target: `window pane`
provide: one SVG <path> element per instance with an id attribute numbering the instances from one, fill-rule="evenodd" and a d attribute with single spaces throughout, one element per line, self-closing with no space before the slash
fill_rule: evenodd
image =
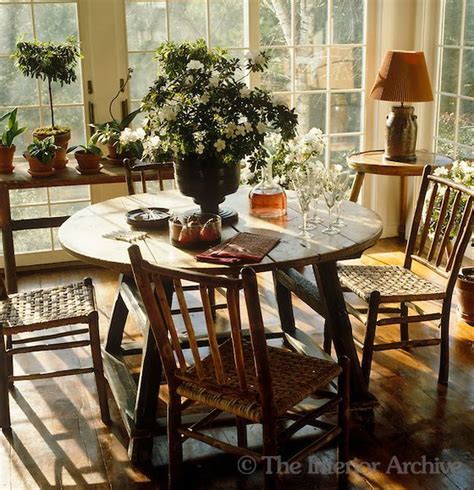
<path id="1" fill-rule="evenodd" d="M 331 133 L 338 133 L 357 132 L 361 131 L 361 93 L 333 93 L 331 96 Z"/>
<path id="2" fill-rule="evenodd" d="M 15 252 L 20 253 L 50 250 L 52 246 L 50 229 L 39 229 L 37 230 L 29 230 L 15 231 L 14 234 Z"/>
<path id="3" fill-rule="evenodd" d="M 126 8 L 127 24 L 127 37 L 129 50 L 152 50 L 156 49 L 157 45 L 166 39 L 166 2 L 127 2 Z"/>
<path id="4" fill-rule="evenodd" d="M 260 36 L 261 40 L 260 44 L 263 46 L 278 45 L 289 45 L 292 43 L 291 38 L 291 4 L 290 0 L 282 0 L 278 2 L 260 2 Z"/>
<path id="5" fill-rule="evenodd" d="M 1 27 L 0 32 L 0 53 L 4 54 L 8 54 L 15 50 L 15 46 L 20 36 L 24 39 L 31 39 L 33 30 L 32 27 L 31 10 L 29 5 L 0 5 L 0 23 Z"/>
<path id="6" fill-rule="evenodd" d="M 345 168 L 347 168 L 347 157 L 352 154 L 356 152 L 360 151 L 361 145 L 361 138 L 358 136 L 341 136 L 337 137 L 330 137 L 330 165 L 341 165 Z"/>
<path id="7" fill-rule="evenodd" d="M 10 193 L 11 199 L 11 205 L 13 206 L 21 204 L 34 204 L 47 203 L 48 196 L 47 195 L 47 188 L 40 188 L 38 189 L 26 189 L 16 190 Z"/>
<path id="8" fill-rule="evenodd" d="M 455 159 L 456 157 L 457 159 L 457 150 L 458 152 L 456 145 L 452 142 L 450 141 L 438 140 L 437 148 L 437 152 Z"/>
<path id="9" fill-rule="evenodd" d="M 55 124 L 63 126 L 67 126 L 71 128 L 71 144 L 83 144 L 86 140 L 84 122 L 84 110 L 83 106 L 79 106 L 75 107 L 55 107 L 54 111 L 55 119 Z M 43 125 L 50 125 L 50 119 L 49 108 L 43 107 L 42 109 Z"/>
<path id="10" fill-rule="evenodd" d="M 444 32 L 444 44 L 451 45 L 459 45 L 460 37 L 460 28 L 462 17 L 463 1 L 457 0 L 446 0 L 445 7 Z"/>
<path id="11" fill-rule="evenodd" d="M 455 129 L 456 99 L 452 97 L 442 96 L 440 98 L 440 106 L 438 124 L 438 137 L 445 139 L 454 141 L 455 137 Z"/>
<path id="12" fill-rule="evenodd" d="M 35 22 L 37 38 L 41 41 L 64 42 L 67 37 L 72 36 L 78 38 L 77 17 L 77 7 L 75 3 L 67 4 L 38 4 L 34 6 Z"/>
<path id="13" fill-rule="evenodd" d="M 362 88 L 362 73 L 363 57 L 362 48 L 351 48 L 333 47 L 331 51 L 330 85 L 331 89 L 341 89 Z"/>
<path id="14" fill-rule="evenodd" d="M 37 85 L 36 79 L 28 78 L 23 76 L 16 67 L 14 61 L 10 58 L 0 58 L 0 106 L 27 105 L 38 104 Z"/>
<path id="15" fill-rule="evenodd" d="M 57 187 L 51 187 L 49 190 L 50 198 L 51 202 L 63 201 L 68 200 L 76 200 L 89 199 L 90 197 L 89 186 L 82 185 L 80 186 L 68 186 L 59 188 Z"/>
<path id="16" fill-rule="evenodd" d="M 474 159 L 474 149 L 471 145 L 471 147 L 458 146 L 458 157 L 462 159 Z"/>
<path id="17" fill-rule="evenodd" d="M 467 46 L 474 46 L 474 0 L 466 0 L 465 26 L 465 31 L 464 44 Z"/>
<path id="18" fill-rule="evenodd" d="M 61 86 L 57 81 L 52 84 L 53 100 L 54 104 L 83 104 L 83 98 L 80 67 L 78 66 L 76 70 L 77 78 L 76 82 L 66 85 Z M 46 82 L 41 82 L 40 87 L 41 87 L 42 101 L 42 105 L 49 105 L 49 100 L 48 87 Z"/>
<path id="19" fill-rule="evenodd" d="M 134 69 L 130 85 L 130 95 L 133 100 L 141 100 L 147 92 L 149 87 L 152 83 L 156 75 L 156 64 L 153 59 L 154 55 L 153 53 L 129 53 L 129 66 Z"/>
<path id="20" fill-rule="evenodd" d="M 290 50 L 285 48 L 275 48 L 266 50 L 270 58 L 269 61 L 268 68 L 263 74 L 262 72 L 261 81 L 262 87 L 268 90 L 277 91 L 286 91 L 291 89 L 291 69 Z"/>
<path id="21" fill-rule="evenodd" d="M 272 95 L 272 99 L 274 103 L 283 104 L 290 108 L 292 107 L 291 98 L 291 94 L 287 93 L 273 93 Z"/>
<path id="22" fill-rule="evenodd" d="M 323 47 L 309 47 L 305 48 L 295 48 L 295 61 L 296 65 L 295 69 L 296 85 L 296 90 L 312 90 L 325 89 L 327 86 L 326 72 L 327 74 L 327 48 Z"/>
<path id="23" fill-rule="evenodd" d="M 474 50 L 463 50 L 463 68 L 462 79 L 461 94 L 467 96 L 474 97 Z"/>
<path id="24" fill-rule="evenodd" d="M 205 0 L 174 0 L 168 3 L 169 14 L 170 38 L 175 41 L 195 40 L 197 38 L 206 38 L 206 5 Z"/>
<path id="25" fill-rule="evenodd" d="M 295 105 L 299 118 L 299 133 L 303 134 L 313 127 L 316 127 L 320 129 L 324 132 L 326 131 L 326 96 L 325 92 L 320 94 L 302 94 L 297 96 Z"/>
<path id="26" fill-rule="evenodd" d="M 441 82 L 441 91 L 446 92 L 453 93 L 457 93 L 458 81 L 459 62 L 460 50 L 447 48 L 448 49 L 443 49 L 442 79 Z"/>
<path id="27" fill-rule="evenodd" d="M 210 30 L 210 43 L 212 46 L 233 47 L 239 47 L 244 46 L 244 17 L 243 0 L 209 0 Z"/>
<path id="28" fill-rule="evenodd" d="M 88 206 L 90 204 L 87 202 L 77 202 L 79 203 L 56 204 L 51 205 L 51 216 L 67 216 L 71 215 L 80 210 Z"/>
<path id="29" fill-rule="evenodd" d="M 12 207 L 12 219 L 25 219 L 32 218 L 47 217 L 49 211 L 48 206 L 29 206 L 25 207 Z"/>
<path id="30" fill-rule="evenodd" d="M 364 26 L 364 2 L 357 0 L 333 0 L 333 10 L 332 14 L 333 32 L 333 42 L 337 44 L 355 44 L 363 42 Z"/>
<path id="31" fill-rule="evenodd" d="M 20 127 L 27 127 L 27 130 L 15 139 L 16 151 L 16 155 L 18 156 L 22 155 L 24 151 L 26 151 L 27 147 L 32 141 L 32 131 L 37 128 L 41 126 L 40 119 L 40 112 L 39 108 L 20 108 L 18 109 L 18 113 L 17 117 Z M 4 112 L 1 108 L 0 112 Z"/>
<path id="32" fill-rule="evenodd" d="M 295 16 L 294 25 L 295 23 L 294 42 L 295 45 L 306 45 L 325 44 L 327 41 L 327 0 L 295 0 Z"/>
<path id="33" fill-rule="evenodd" d="M 459 133 L 458 138 L 458 143 L 474 147 L 474 101 L 461 99 L 460 104 L 459 129 L 458 130 Z"/>

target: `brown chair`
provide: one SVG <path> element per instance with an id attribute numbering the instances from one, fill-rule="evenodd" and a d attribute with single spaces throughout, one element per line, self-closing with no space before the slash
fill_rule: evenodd
<path id="1" fill-rule="evenodd" d="M 147 173 L 149 176 L 149 180 L 158 180 L 160 190 L 164 190 L 164 180 L 174 180 L 173 162 L 161 162 L 155 163 L 143 162 L 138 160 L 124 159 L 124 164 L 128 194 L 133 195 L 136 193 L 135 182 L 134 174 L 139 174 L 139 180 L 140 180 L 143 193 L 147 192 Z"/>
<path id="2" fill-rule="evenodd" d="M 363 347 L 362 368 L 365 379 L 369 383 L 372 359 L 374 351 L 437 345 L 441 344 L 440 362 L 438 380 L 442 384 L 447 384 L 449 371 L 449 329 L 450 313 L 453 291 L 466 248 L 472 236 L 474 191 L 445 179 L 431 175 L 431 166 L 425 166 L 417 204 L 406 250 L 403 266 L 386 266 L 342 265 L 338 267 L 341 284 L 367 303 L 369 307 L 359 308 L 347 303 L 348 311 L 366 325 L 366 331 Z M 440 320 L 440 337 L 436 338 L 409 340 L 409 323 Z M 400 324 L 400 341 L 396 342 L 375 344 L 376 327 Z M 420 277 L 412 270 L 413 262 L 420 263 L 438 276 L 443 286 Z M 441 301 L 439 312 L 431 313 L 425 312 L 418 303 L 424 301 Z M 325 350 L 330 353 L 331 342 L 326 324 L 325 329 Z M 381 307 L 381 305 L 397 303 L 397 307 Z M 388 314 L 383 318 L 379 318 L 379 313 Z M 410 307 L 415 314 L 410 315 Z"/>
<path id="3" fill-rule="evenodd" d="M 9 431 L 11 426 L 9 406 L 9 387 L 16 381 L 41 379 L 71 375 L 94 373 L 98 392 L 102 421 L 107 424 L 110 420 L 106 389 L 106 383 L 103 371 L 98 324 L 98 315 L 95 304 L 94 289 L 90 277 L 79 283 L 50 288 L 17 293 L 9 296 L 6 292 L 2 279 L 0 277 L 0 427 L 5 431 Z M 90 345 L 92 354 L 92 366 L 58 371 L 19 375 L 13 374 L 13 356 L 17 354 L 84 347 Z M 87 328 L 61 331 L 47 334 L 42 333 L 47 330 L 77 324 L 86 324 Z M 82 340 L 73 340 L 65 342 L 48 343 L 51 339 L 88 334 L 88 337 Z M 41 332 L 41 336 L 16 336 L 29 332 Z"/>
<path id="4" fill-rule="evenodd" d="M 169 488 L 178 488 L 182 458 L 182 445 L 189 437 L 239 456 L 249 456 L 262 464 L 267 456 L 277 456 L 291 437 L 306 425 L 311 425 L 324 429 L 325 433 L 289 459 L 290 462 L 302 460 L 334 439 L 338 439 L 339 461 L 345 463 L 348 458 L 349 378 L 349 361 L 344 359 L 341 366 L 331 361 L 314 358 L 267 345 L 266 341 L 255 272 L 249 268 L 243 269 L 242 278 L 217 277 L 181 270 L 171 270 L 152 265 L 142 259 L 139 246 L 132 246 L 129 250 L 134 276 L 143 300 L 163 364 L 169 390 L 168 417 Z M 204 357 L 198 347 L 193 320 L 189 312 L 181 281 L 189 281 L 198 285 L 202 301 L 209 342 L 210 355 Z M 226 290 L 231 337 L 220 343 L 213 317 L 208 290 L 217 287 Z M 222 411 L 235 415 L 238 445 L 232 445 L 202 432 Z M 190 361 L 186 360 L 168 301 L 171 290 L 176 294 L 190 347 Z M 208 407 L 209 413 L 199 421 L 186 428 L 181 421 L 182 410 L 196 402 Z M 263 424 L 263 452 L 259 453 L 247 448 L 246 424 Z M 318 394 L 321 389 L 320 396 L 326 400 L 324 404 L 305 415 L 299 415 L 292 409 L 305 398 Z M 250 327 L 250 338 L 242 336 L 239 294 L 242 288 L 244 292 Z M 319 419 L 322 415 L 337 408 L 338 420 L 335 425 Z M 278 484 L 276 474 L 265 474 L 265 488 L 273 488 Z M 338 393 L 329 392 L 326 385 L 339 376 Z M 297 420 L 285 428 L 283 423 L 286 419 Z M 342 474 L 341 485 L 346 476 Z"/>

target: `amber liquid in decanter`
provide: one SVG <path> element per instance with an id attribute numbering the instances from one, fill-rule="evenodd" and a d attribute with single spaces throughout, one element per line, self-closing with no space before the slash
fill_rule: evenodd
<path id="1" fill-rule="evenodd" d="M 279 218 L 287 214 L 287 197 L 283 188 L 272 180 L 271 173 L 268 169 L 263 169 L 262 174 L 262 179 L 251 191 L 249 195 L 249 200 L 250 214 L 257 217 L 269 219 L 275 218 Z"/>

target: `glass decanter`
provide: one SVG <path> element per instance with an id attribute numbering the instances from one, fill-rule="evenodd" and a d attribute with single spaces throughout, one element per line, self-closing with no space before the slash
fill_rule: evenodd
<path id="1" fill-rule="evenodd" d="M 280 185 L 273 181 L 271 161 L 266 166 L 262 168 L 262 176 L 261 181 L 249 192 L 249 201 L 250 213 L 255 216 L 262 218 L 279 218 L 287 214 L 287 197 L 285 191 Z"/>

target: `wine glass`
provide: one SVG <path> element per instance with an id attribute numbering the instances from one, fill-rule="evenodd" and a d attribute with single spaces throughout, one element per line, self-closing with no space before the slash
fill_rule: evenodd
<path id="1" fill-rule="evenodd" d="M 336 195 L 336 203 L 335 207 L 336 211 L 336 218 L 334 222 L 334 225 L 339 228 L 347 226 L 343 218 L 341 217 L 340 212 L 341 204 L 347 191 L 349 187 L 350 181 L 350 175 L 349 171 L 341 171 L 336 176 L 336 184 L 337 188 Z"/>
<path id="2" fill-rule="evenodd" d="M 309 233 L 308 220 L 308 215 L 312 198 L 313 198 L 313 191 L 309 177 L 307 172 L 297 169 L 291 173 L 291 179 L 292 185 L 296 193 L 301 211 L 302 217 L 302 225 L 299 227 L 300 231 L 299 235 L 306 239 L 312 238 L 313 235 Z"/>
<path id="3" fill-rule="evenodd" d="M 332 214 L 334 207 L 336 203 L 337 187 L 337 180 L 335 175 L 333 171 L 328 171 L 323 181 L 322 188 L 323 186 L 323 194 L 328 210 L 328 223 L 327 227 L 322 230 L 323 233 L 330 235 L 334 235 L 339 233 L 340 229 L 334 225 L 332 218 Z"/>
<path id="4" fill-rule="evenodd" d="M 322 181 L 324 177 L 324 168 L 316 168 L 312 170 L 311 181 L 312 179 L 313 197 L 310 206 L 310 216 L 308 221 L 314 225 L 323 223 L 323 221 L 317 214 L 318 201 L 321 197 L 322 193 Z"/>

